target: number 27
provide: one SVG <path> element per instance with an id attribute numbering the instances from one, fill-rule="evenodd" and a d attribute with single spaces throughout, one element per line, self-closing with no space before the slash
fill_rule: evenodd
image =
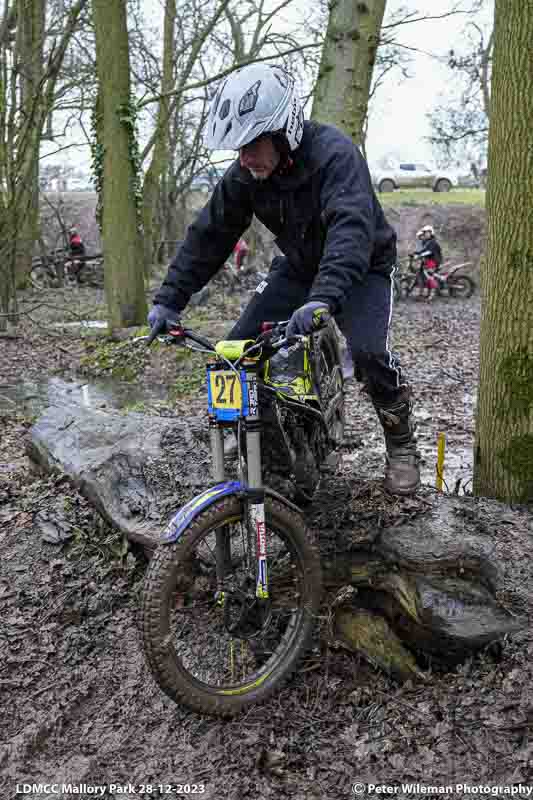
<path id="1" fill-rule="evenodd" d="M 234 393 L 237 376 L 235 375 L 225 376 L 220 374 L 215 376 L 215 385 L 219 391 L 216 400 L 219 403 L 233 403 L 234 399 Z M 226 381 L 230 383 L 229 394 L 229 399 L 225 396 L 226 392 Z"/>

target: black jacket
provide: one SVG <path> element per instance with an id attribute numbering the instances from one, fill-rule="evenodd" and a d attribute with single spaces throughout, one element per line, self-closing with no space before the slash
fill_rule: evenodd
<path id="1" fill-rule="evenodd" d="M 429 257 L 433 259 L 436 263 L 438 268 L 442 263 L 442 253 L 441 248 L 436 238 L 433 237 L 423 242 L 423 247 L 421 251 L 423 253 L 429 253 Z"/>
<path id="2" fill-rule="evenodd" d="M 309 300 L 325 301 L 334 313 L 341 309 L 354 283 L 363 281 L 368 271 L 389 275 L 396 258 L 396 234 L 387 222 L 374 192 L 366 161 L 350 139 L 332 126 L 306 122 L 301 145 L 293 154 L 294 164 L 286 174 L 275 174 L 263 182 L 256 181 L 237 161 L 232 164 L 216 187 L 209 201 L 187 232 L 186 238 L 170 264 L 166 278 L 154 301 L 181 312 L 192 294 L 200 290 L 218 270 L 231 253 L 237 241 L 251 222 L 254 214 L 276 237 L 276 243 L 288 260 L 288 271 L 310 289 Z"/>

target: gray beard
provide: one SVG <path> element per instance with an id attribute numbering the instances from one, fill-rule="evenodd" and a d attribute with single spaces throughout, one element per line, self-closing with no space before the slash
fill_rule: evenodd
<path id="1" fill-rule="evenodd" d="M 250 174 L 251 174 L 254 179 L 255 180 L 259 182 L 267 180 L 266 179 L 266 177 L 262 176 L 260 176 L 257 172 L 256 174 L 253 170 L 249 169 Z"/>

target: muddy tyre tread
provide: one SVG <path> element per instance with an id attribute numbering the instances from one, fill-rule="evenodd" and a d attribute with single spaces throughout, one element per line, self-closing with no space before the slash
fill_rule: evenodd
<path id="1" fill-rule="evenodd" d="M 470 298 L 474 292 L 475 288 L 475 284 L 468 276 L 462 275 L 450 277 L 448 284 L 448 289 L 451 297 L 458 297 L 462 299 Z M 458 288 L 462 286 L 464 288 Z"/>
<path id="2" fill-rule="evenodd" d="M 237 497 L 230 496 L 208 508 L 198 516 L 182 536 L 179 542 L 158 547 L 151 560 L 145 580 L 141 610 L 141 628 L 145 655 L 153 675 L 160 687 L 172 700 L 197 712 L 226 717 L 234 716 L 249 706 L 263 703 L 290 680 L 311 643 L 319 607 L 321 591 L 321 573 L 319 556 L 300 515 L 274 498 L 265 498 L 266 525 L 275 521 L 278 528 L 290 526 L 290 534 L 300 554 L 303 566 L 307 612 L 299 623 L 291 649 L 262 684 L 244 695 L 222 696 L 196 687 L 192 679 L 179 669 L 169 649 L 164 648 L 161 624 L 166 610 L 165 598 L 169 583 L 172 583 L 177 566 L 186 552 L 206 530 L 216 524 L 221 524 L 226 517 L 234 517 L 241 513 L 242 503 Z"/>

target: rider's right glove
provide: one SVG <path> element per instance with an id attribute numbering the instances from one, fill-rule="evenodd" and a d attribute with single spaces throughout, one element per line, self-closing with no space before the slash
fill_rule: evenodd
<path id="1" fill-rule="evenodd" d="M 180 321 L 179 313 L 178 312 L 163 305 L 155 304 L 148 314 L 148 323 L 151 329 L 155 327 L 157 323 L 165 321 L 166 325 L 166 331 L 170 330 L 177 325 Z"/>
<path id="2" fill-rule="evenodd" d="M 320 328 L 322 324 L 328 321 L 330 314 L 329 308 L 326 303 L 319 301 L 310 301 L 296 310 L 292 315 L 286 330 L 286 336 L 289 337 L 300 334 L 307 335 Z"/>

